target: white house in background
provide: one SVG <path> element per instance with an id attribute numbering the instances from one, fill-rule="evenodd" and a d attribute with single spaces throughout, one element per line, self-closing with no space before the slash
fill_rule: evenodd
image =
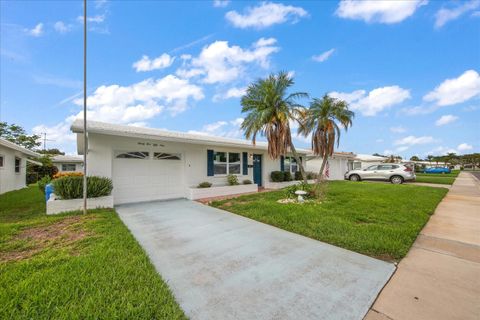
<path id="1" fill-rule="evenodd" d="M 39 158 L 41 155 L 34 152 L 7 140 L 0 138 L 0 194 L 10 191 L 20 189 L 26 187 L 26 168 L 27 162 L 39 163 L 28 158 Z"/>
<path id="2" fill-rule="evenodd" d="M 333 156 L 328 159 L 328 180 L 343 180 L 345 173 L 353 168 L 353 161 L 356 155 L 351 152 L 334 152 Z M 323 159 L 314 155 L 311 152 L 307 157 L 306 171 L 310 171 L 315 173 L 319 173 Z"/>
<path id="3" fill-rule="evenodd" d="M 52 158 L 52 162 L 55 167 L 57 167 L 59 173 L 60 172 L 82 172 L 83 170 L 83 157 L 79 156 L 61 155 L 57 155 Z"/>
<path id="4" fill-rule="evenodd" d="M 245 180 L 251 180 L 254 184 L 268 188 L 273 185 L 270 181 L 270 173 L 282 169 L 293 173 L 299 168 L 289 155 L 276 160 L 270 159 L 267 152 L 267 143 L 258 142 L 255 146 L 250 141 L 146 128 L 89 121 L 87 130 L 89 141 L 87 159 L 87 174 L 108 177 L 113 181 L 113 195 L 115 204 L 177 198 L 193 198 L 192 193 L 200 182 L 209 182 L 216 186 L 223 186 L 227 185 L 227 174 L 237 175 L 240 185 Z M 78 154 L 84 154 L 83 133 L 83 122 L 75 121 L 70 129 L 77 134 L 77 144 Z M 306 159 L 307 150 L 298 150 L 302 160 Z M 222 187 L 217 188 L 222 191 Z"/>
<path id="5" fill-rule="evenodd" d="M 364 154 L 357 154 L 354 160 L 353 161 L 353 169 L 363 169 L 368 167 L 372 165 L 378 165 L 385 162 L 385 161 L 389 159 L 388 157 L 376 156 Z"/>

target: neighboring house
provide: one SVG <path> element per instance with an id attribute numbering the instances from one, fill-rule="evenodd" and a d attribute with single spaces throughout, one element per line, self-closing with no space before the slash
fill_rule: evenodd
<path id="1" fill-rule="evenodd" d="M 266 143 L 258 142 L 255 146 L 249 141 L 147 128 L 88 121 L 88 141 L 87 174 L 108 177 L 113 181 L 114 204 L 134 202 L 188 197 L 189 189 L 206 180 L 216 186 L 227 185 L 227 174 L 236 174 L 240 183 L 247 179 L 257 184 L 268 188 L 271 172 L 281 170 L 293 172 L 298 170 L 297 165 L 291 162 L 289 156 L 275 160 L 269 159 Z M 72 131 L 77 134 L 77 144 L 78 154 L 84 154 L 83 135 L 83 122 L 76 120 L 71 127 Z M 307 150 L 298 150 L 304 160 Z"/>
<path id="2" fill-rule="evenodd" d="M 82 172 L 83 170 L 83 158 L 80 156 L 58 155 L 57 155 L 52 158 L 52 162 L 55 167 L 57 167 L 59 173 L 60 172 Z"/>
<path id="3" fill-rule="evenodd" d="M 378 165 L 383 163 L 390 158 L 387 157 L 377 156 L 362 154 L 357 154 L 353 162 L 353 168 L 351 169 L 364 169 L 372 165 Z"/>
<path id="4" fill-rule="evenodd" d="M 347 171 L 352 169 L 353 165 L 353 161 L 356 155 L 351 152 L 334 152 L 333 156 L 328 158 L 328 164 L 324 171 L 326 173 L 328 168 L 328 180 L 344 180 L 344 175 Z M 314 172 L 315 173 L 319 173 L 323 159 L 312 154 L 307 155 L 307 162 L 306 171 Z"/>
<path id="5" fill-rule="evenodd" d="M 0 194 L 10 191 L 20 189 L 26 187 L 26 167 L 28 161 L 37 164 L 39 163 L 28 158 L 39 158 L 41 155 L 9 141 L 4 139 L 0 138 Z"/>

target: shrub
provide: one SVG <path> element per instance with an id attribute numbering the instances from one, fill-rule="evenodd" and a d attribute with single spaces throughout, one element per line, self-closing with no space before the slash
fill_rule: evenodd
<path id="1" fill-rule="evenodd" d="M 38 186 L 40 190 L 44 193 L 45 193 L 45 189 L 46 185 L 50 183 L 51 181 L 51 180 L 50 176 L 45 176 L 38 181 Z"/>
<path id="2" fill-rule="evenodd" d="M 83 176 L 83 173 L 81 172 L 57 172 L 57 173 L 53 175 L 53 179 L 57 179 L 63 177 L 68 177 Z"/>
<path id="3" fill-rule="evenodd" d="M 464 170 L 464 166 L 461 166 L 460 169 L 462 172 Z"/>
<path id="4" fill-rule="evenodd" d="M 62 199 L 79 199 L 83 197 L 83 177 L 79 176 L 66 176 L 53 180 L 52 182 L 54 190 L 54 193 Z M 89 176 L 87 179 L 87 198 L 93 198 L 105 196 L 110 195 L 113 188 L 113 185 L 111 179 L 103 177 L 93 176 Z"/>
<path id="5" fill-rule="evenodd" d="M 274 182 L 283 182 L 284 180 L 284 172 L 280 171 L 272 171 L 271 174 L 271 181 Z"/>
<path id="6" fill-rule="evenodd" d="M 314 191 L 314 187 L 311 185 L 301 182 L 301 183 L 284 188 L 286 198 L 295 198 L 299 197 L 294 193 L 298 190 L 302 190 L 307 192 L 308 193 L 302 197 L 307 198 L 313 198 L 315 194 Z"/>
<path id="7" fill-rule="evenodd" d="M 243 180 L 243 184 L 246 185 L 252 184 L 252 181 L 248 179 L 244 179 L 246 180 Z"/>
<path id="8" fill-rule="evenodd" d="M 300 171 L 296 171 L 294 175 L 294 179 L 297 180 L 303 180 L 303 177 Z"/>
<path id="9" fill-rule="evenodd" d="M 198 184 L 197 187 L 198 188 L 210 188 L 212 185 L 212 183 L 208 182 L 202 182 Z"/>
<path id="10" fill-rule="evenodd" d="M 290 172 L 284 172 L 284 181 L 292 181 L 292 176 Z"/>
<path id="11" fill-rule="evenodd" d="M 227 177 L 227 181 L 230 186 L 239 185 L 238 179 L 236 175 L 230 174 Z"/>
<path id="12" fill-rule="evenodd" d="M 312 172 L 306 172 L 307 179 L 309 180 L 316 179 L 317 175 L 316 173 Z"/>

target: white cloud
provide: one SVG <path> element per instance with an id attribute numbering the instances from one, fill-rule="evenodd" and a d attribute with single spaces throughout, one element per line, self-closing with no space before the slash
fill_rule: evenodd
<path id="1" fill-rule="evenodd" d="M 201 88 L 195 85 L 190 84 L 188 80 L 178 78 L 172 75 L 168 75 L 160 79 L 148 79 L 129 86 L 111 85 L 98 87 L 93 94 L 87 98 L 88 113 L 87 114 L 89 118 L 101 121 L 117 123 L 129 123 L 143 121 L 151 118 L 166 110 L 174 114 L 181 112 L 187 109 L 189 99 L 202 100 L 204 96 Z M 83 105 L 83 99 L 77 99 L 73 102 L 79 106 Z"/>
<path id="2" fill-rule="evenodd" d="M 25 32 L 31 36 L 36 37 L 40 37 L 44 32 L 43 25 L 44 27 L 43 23 L 38 23 L 34 28 L 30 29 L 25 29 Z"/>
<path id="3" fill-rule="evenodd" d="M 444 155 L 448 153 L 457 153 L 459 152 L 455 149 L 443 146 L 439 146 L 425 153 L 425 156 L 430 155 Z"/>
<path id="4" fill-rule="evenodd" d="M 393 145 L 404 146 L 411 146 L 416 145 L 427 144 L 435 142 L 434 138 L 430 136 L 424 136 L 418 137 L 411 135 L 395 141 Z"/>
<path id="5" fill-rule="evenodd" d="M 358 20 L 362 20 L 368 23 L 373 23 L 375 22 L 389 24 L 398 23 L 413 15 L 417 9 L 423 5 L 427 4 L 427 1 L 423 0 L 398 0 L 394 1 L 388 0 L 368 0 L 364 1 L 350 0 L 342 0 L 339 5 L 336 11 L 336 15 L 343 18 Z"/>
<path id="6" fill-rule="evenodd" d="M 444 81 L 432 91 L 427 94 L 423 97 L 423 100 L 434 103 L 439 106 L 448 106 L 464 102 L 472 98 L 480 95 L 480 75 L 474 70 L 467 70 L 457 78 L 447 79 Z"/>
<path id="7" fill-rule="evenodd" d="M 329 59 L 330 57 L 336 50 L 337 49 L 333 48 L 329 50 L 322 53 L 318 55 L 313 56 L 312 59 L 315 61 L 319 62 L 323 62 Z"/>
<path id="8" fill-rule="evenodd" d="M 228 5 L 230 2 L 230 0 L 214 0 L 213 2 L 213 6 L 216 7 L 224 8 L 224 7 L 228 6 Z"/>
<path id="9" fill-rule="evenodd" d="M 72 28 L 72 26 L 70 25 L 65 24 L 63 21 L 57 21 L 54 25 L 54 29 L 58 32 L 62 34 L 68 33 Z"/>
<path id="10" fill-rule="evenodd" d="M 280 24 L 289 21 L 296 23 L 300 18 L 308 16 L 308 12 L 302 8 L 278 3 L 266 2 L 262 2 L 261 4 L 255 7 L 247 7 L 243 14 L 239 13 L 236 11 L 230 11 L 226 13 L 225 18 L 236 27 L 241 28 L 247 28 L 251 27 L 259 29 L 265 28 L 276 24 Z"/>
<path id="11" fill-rule="evenodd" d="M 396 126 L 398 127 L 391 127 L 390 130 L 391 132 L 396 133 L 402 133 L 406 132 L 406 129 L 405 128 L 401 126 Z"/>
<path id="12" fill-rule="evenodd" d="M 154 59 L 150 59 L 147 55 L 143 55 L 141 59 L 137 61 L 132 65 L 134 69 L 138 72 L 150 71 L 158 69 L 162 69 L 171 66 L 175 59 L 175 57 L 173 57 L 165 53 Z"/>
<path id="13" fill-rule="evenodd" d="M 235 87 L 228 89 L 225 93 L 221 94 L 218 94 L 214 95 L 212 100 L 216 102 L 216 101 L 229 99 L 232 98 L 238 98 L 242 97 L 245 93 L 247 88 L 245 87 L 237 88 L 239 87 Z"/>
<path id="14" fill-rule="evenodd" d="M 198 57 L 191 58 L 190 60 L 184 60 L 185 64 L 176 72 L 178 76 L 186 78 L 202 76 L 202 81 L 209 84 L 218 83 L 226 83 L 237 79 L 244 74 L 246 68 L 250 65 L 258 65 L 263 68 L 269 68 L 270 55 L 278 51 L 278 47 L 274 46 L 276 39 L 272 38 L 262 38 L 253 44 L 251 49 L 246 48 L 244 49 L 236 45 L 230 46 L 227 41 L 216 41 L 203 48 Z"/>
<path id="15" fill-rule="evenodd" d="M 454 20 L 458 18 L 462 15 L 470 11 L 472 11 L 480 7 L 480 0 L 474 0 L 466 2 L 458 2 L 456 7 L 448 9 L 446 8 L 442 8 L 436 12 L 435 17 L 435 28 L 440 28 L 448 22 Z"/>
<path id="16" fill-rule="evenodd" d="M 409 146 L 401 146 L 395 149 L 396 152 L 401 152 L 405 151 L 409 149 Z"/>
<path id="17" fill-rule="evenodd" d="M 48 140 L 47 143 L 47 148 L 58 147 L 62 150 L 69 153 L 75 153 L 76 137 L 74 133 L 70 131 L 70 127 L 73 120 L 73 118 L 69 118 L 64 121 L 52 126 L 41 124 L 36 126 L 32 129 L 32 133 L 38 135 L 42 136 L 45 132 Z"/>
<path id="18" fill-rule="evenodd" d="M 453 115 L 442 115 L 437 121 L 436 119 L 435 125 L 437 126 L 441 126 L 446 125 L 455 121 L 459 118 L 458 117 Z"/>
<path id="19" fill-rule="evenodd" d="M 365 116 L 374 116 L 380 112 L 393 106 L 401 103 L 410 98 L 410 94 L 409 90 L 400 87 L 395 85 L 396 86 L 389 86 L 377 88 L 368 93 L 364 90 L 357 90 L 350 93 L 334 92 L 329 93 L 330 96 L 343 100 L 350 104 L 350 108 L 355 111 L 358 111 Z"/>
<path id="20" fill-rule="evenodd" d="M 460 143 L 462 144 L 458 145 L 457 149 L 462 152 L 465 151 L 474 149 L 473 148 L 473 146 L 466 143 Z"/>
<path id="21" fill-rule="evenodd" d="M 243 136 L 243 132 L 240 128 L 244 118 L 238 118 L 228 121 L 219 121 L 212 123 L 204 125 L 200 131 L 193 130 L 187 131 L 190 133 L 213 136 L 219 136 L 231 138 L 240 138 Z"/>
<path id="22" fill-rule="evenodd" d="M 104 14 L 99 14 L 97 15 L 91 16 L 87 16 L 87 22 L 99 24 L 104 22 L 106 18 L 106 15 Z M 77 19 L 78 22 L 83 23 L 84 19 L 84 16 L 78 16 Z"/>

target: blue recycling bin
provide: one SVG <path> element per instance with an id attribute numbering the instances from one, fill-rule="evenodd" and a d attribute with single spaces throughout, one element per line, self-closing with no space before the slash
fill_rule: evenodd
<path id="1" fill-rule="evenodd" d="M 46 201 L 48 201 L 50 197 L 50 195 L 54 192 L 53 185 L 51 184 L 47 184 L 45 187 L 45 193 Z"/>

